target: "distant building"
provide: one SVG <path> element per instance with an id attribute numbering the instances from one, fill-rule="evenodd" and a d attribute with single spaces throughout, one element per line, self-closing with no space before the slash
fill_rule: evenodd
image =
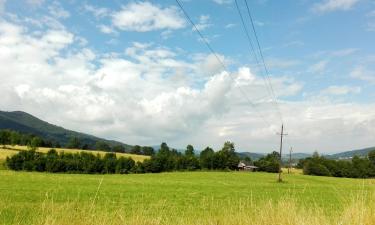
<path id="1" fill-rule="evenodd" d="M 238 169 L 241 171 L 255 171 L 259 168 L 257 167 L 252 165 L 248 165 L 244 162 L 242 161 L 240 161 L 238 165 Z"/>

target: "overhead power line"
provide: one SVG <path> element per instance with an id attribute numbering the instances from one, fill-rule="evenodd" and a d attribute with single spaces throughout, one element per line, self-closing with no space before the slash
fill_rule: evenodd
<path id="1" fill-rule="evenodd" d="M 263 67 L 265 71 L 270 90 L 271 90 L 272 96 L 279 114 L 281 120 L 283 123 L 283 117 L 277 100 L 273 86 L 271 80 L 269 73 L 269 71 L 264 59 L 264 55 L 262 49 L 260 45 L 259 39 L 256 31 L 252 15 L 247 0 L 244 0 L 246 7 L 248 15 L 249 16 L 252 27 L 258 48 L 260 56 L 262 61 Z M 236 2 L 237 5 L 237 0 L 235 0 Z"/>
<path id="2" fill-rule="evenodd" d="M 187 12 L 182 5 L 179 0 L 175 0 L 177 4 L 180 8 L 187 19 L 192 25 L 193 27 L 200 37 L 210 51 L 215 57 L 222 67 L 224 71 L 228 71 L 229 77 L 233 80 L 231 81 L 235 81 L 235 79 L 231 73 L 229 71 L 225 64 L 220 58 L 211 46 L 207 40 L 202 33 L 195 24 Z M 244 90 L 239 86 L 238 88 L 245 99 L 254 109 L 258 114 L 264 121 L 268 126 L 272 127 L 270 123 L 266 120 L 265 116 L 257 109 L 255 105 L 249 98 Z"/>
<path id="3" fill-rule="evenodd" d="M 252 54 L 257 65 L 260 65 L 260 61 L 259 61 L 252 41 L 243 16 L 241 11 L 237 0 L 235 0 L 235 3 L 238 14 L 239 14 L 243 29 L 244 29 L 246 37 L 248 41 L 250 49 L 250 53 Z M 267 84 L 267 79 L 265 75 L 261 72 L 262 77 L 268 94 L 269 95 L 273 98 L 272 92 L 270 88 L 268 82 Z M 263 71 L 262 69 L 261 71 Z"/>

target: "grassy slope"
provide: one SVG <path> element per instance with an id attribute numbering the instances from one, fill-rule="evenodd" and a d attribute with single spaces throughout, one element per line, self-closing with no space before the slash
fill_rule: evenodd
<path id="1" fill-rule="evenodd" d="M 375 180 L 346 179 L 304 176 L 296 174 L 284 175 L 286 183 L 276 183 L 276 174 L 258 173 L 228 172 L 197 172 L 132 175 L 79 175 L 36 173 L 0 171 L 0 224 L 241 224 L 337 224 L 342 221 L 346 224 L 372 224 L 375 220 Z"/>
<path id="2" fill-rule="evenodd" d="M 6 145 L 8 146 L 4 146 L 8 149 L 3 149 L 0 145 L 0 161 L 5 159 L 8 156 L 10 156 L 17 153 L 18 151 L 22 151 L 27 150 L 27 146 L 14 146 Z M 103 155 L 107 153 L 108 152 L 90 150 L 70 149 L 59 148 L 55 148 L 57 152 L 75 153 L 83 151 L 94 154 L 98 154 Z M 116 153 L 117 156 L 130 157 L 134 160 L 137 161 L 142 161 L 145 159 L 149 158 L 149 156 L 137 155 L 133 154 L 121 153 Z M 36 151 L 46 153 L 52 148 L 45 148 L 41 147 Z"/>

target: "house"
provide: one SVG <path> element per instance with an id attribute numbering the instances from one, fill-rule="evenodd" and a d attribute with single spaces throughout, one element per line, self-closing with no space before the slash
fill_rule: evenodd
<path id="1" fill-rule="evenodd" d="M 238 165 L 238 169 L 241 171 L 255 171 L 259 168 L 257 167 L 252 165 L 248 165 L 244 162 L 242 161 L 240 161 Z"/>

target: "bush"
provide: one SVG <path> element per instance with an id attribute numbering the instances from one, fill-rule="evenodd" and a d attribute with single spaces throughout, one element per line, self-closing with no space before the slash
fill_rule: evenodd
<path id="1" fill-rule="evenodd" d="M 306 175 L 327 176 L 331 176 L 331 174 L 329 170 L 325 166 L 321 164 L 317 164 L 312 162 L 306 162 L 303 169 L 303 173 Z"/>
<path id="2" fill-rule="evenodd" d="M 375 177 L 375 166 L 372 160 L 375 155 L 375 152 L 370 152 L 367 157 L 361 158 L 355 155 L 351 161 L 344 161 L 327 159 L 318 155 L 317 153 L 314 153 L 313 157 L 306 158 L 303 162 L 303 170 L 304 174 L 310 175 L 325 176 L 344 177 L 355 178 L 364 178 Z"/>
<path id="3" fill-rule="evenodd" d="M 266 155 L 266 156 L 259 159 L 258 161 L 254 162 L 254 165 L 257 166 L 259 171 L 261 171 L 273 173 L 278 173 L 280 170 L 280 161 L 279 163 L 280 158 L 280 154 L 276 152 L 272 152 L 271 154 Z"/>

